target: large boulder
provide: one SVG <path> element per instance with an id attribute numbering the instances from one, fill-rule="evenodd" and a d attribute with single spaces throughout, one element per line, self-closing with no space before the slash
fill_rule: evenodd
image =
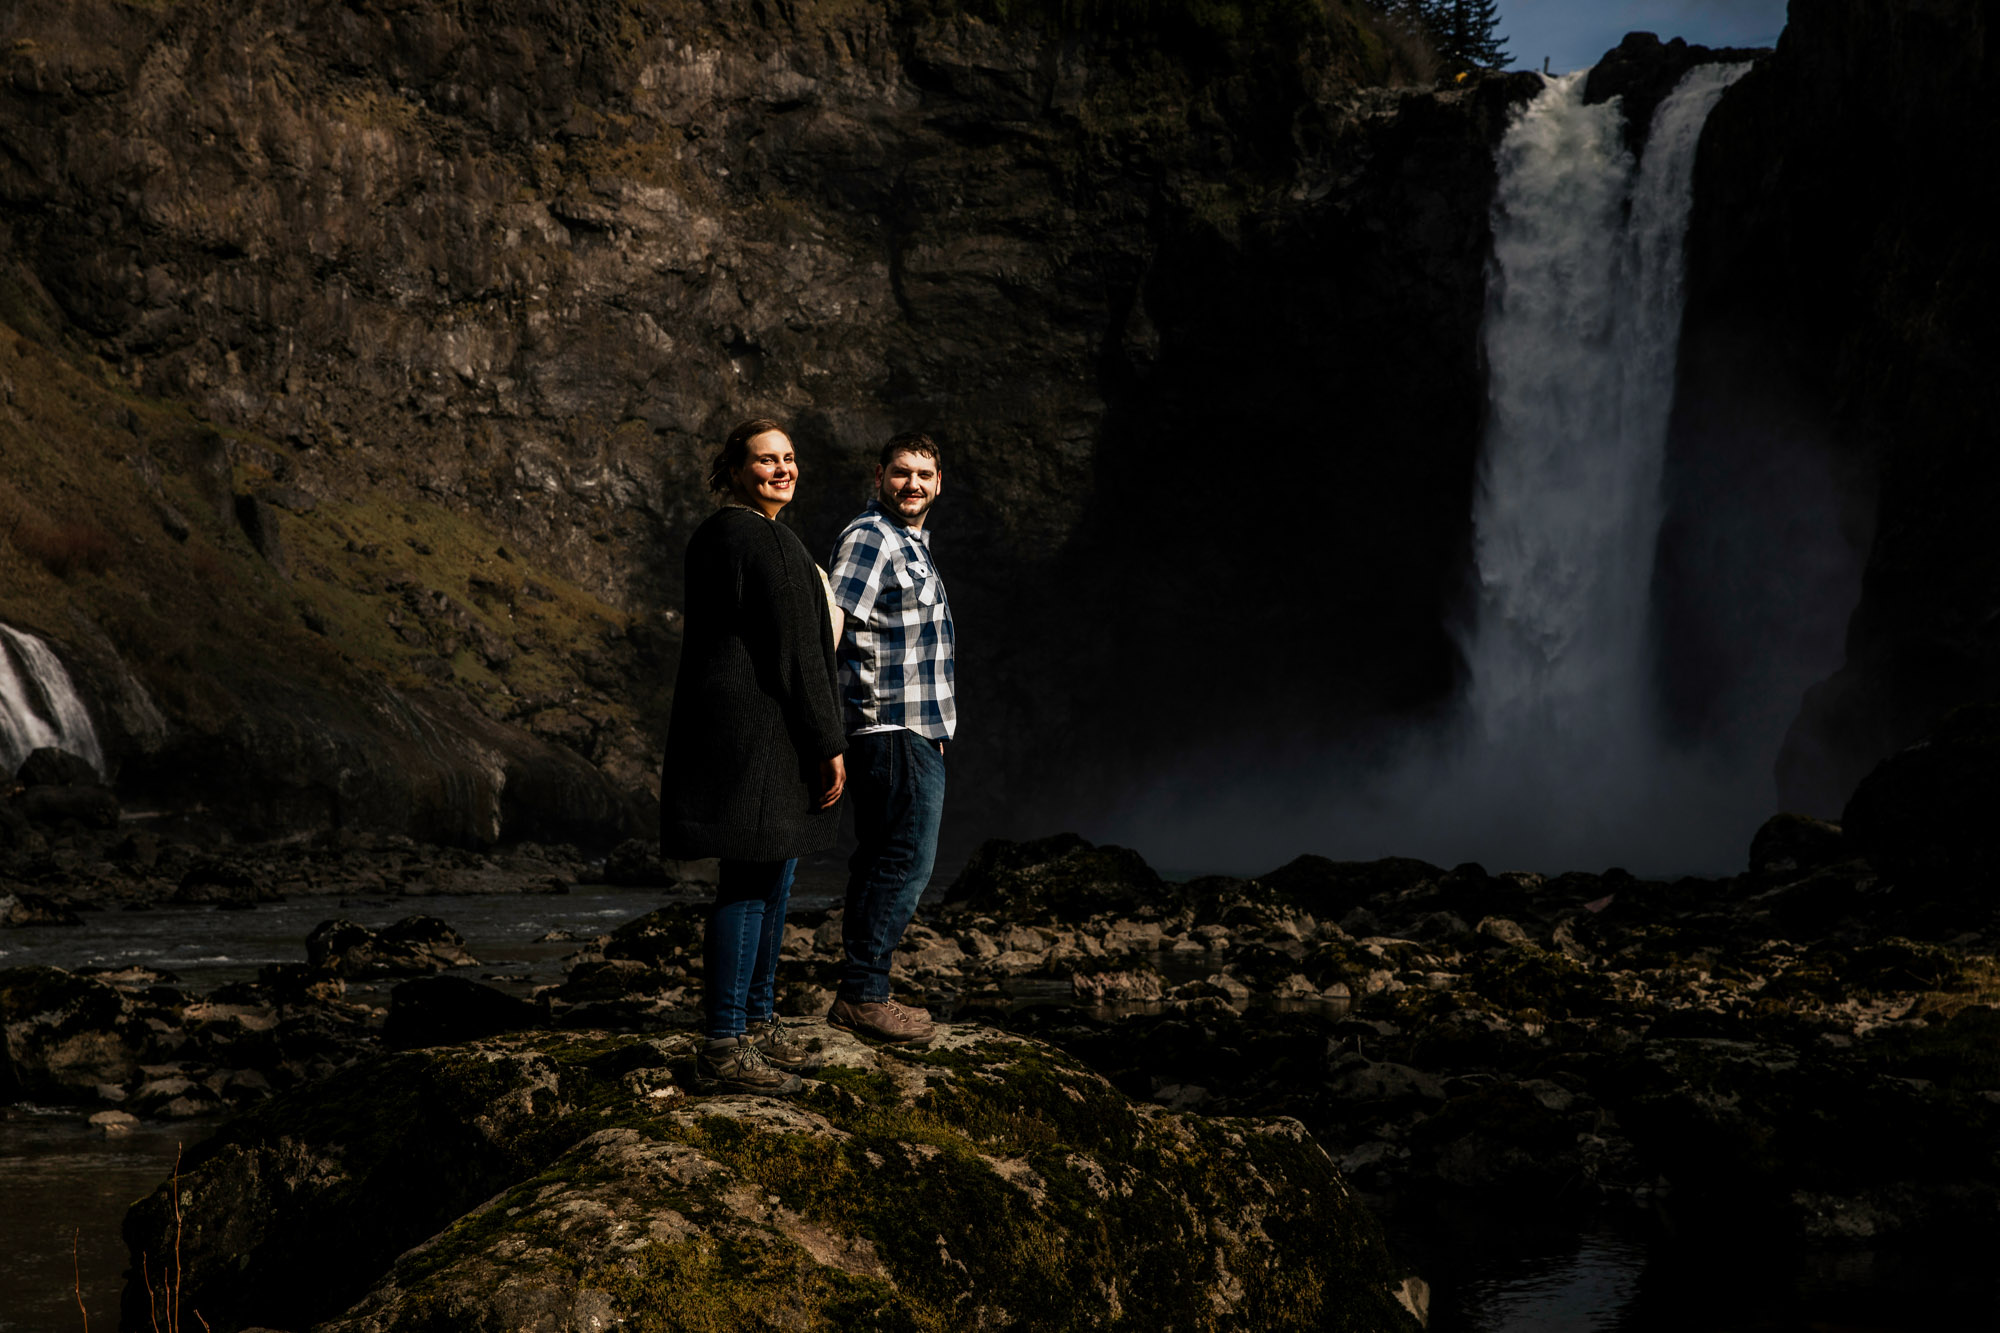
<path id="1" fill-rule="evenodd" d="M 1970 886 L 2000 867 L 2000 823 L 1994 816 L 2000 805 L 2000 707 L 1985 705 L 1959 709 L 1946 717 L 1928 737 L 1881 762 L 1859 785 L 1849 800 L 1841 823 L 1849 841 L 1872 862 L 1890 873 L 1955 876 Z"/>
<path id="2" fill-rule="evenodd" d="M 81 925 L 83 920 L 70 908 L 46 896 L 25 892 L 15 892 L 0 895 L 0 927 L 20 927 L 54 925 Z"/>
<path id="3" fill-rule="evenodd" d="M 419 915 L 402 919 L 378 932 L 341 919 L 325 921 L 313 930 L 306 940 L 308 966 L 345 977 L 420 975 L 459 966 L 477 966 L 477 961 L 465 948 L 464 939 L 439 918 Z"/>
<path id="4" fill-rule="evenodd" d="M 671 888 L 678 880 L 661 858 L 659 842 L 629 838 L 615 847 L 606 856 L 600 879 L 602 883 L 624 887 Z"/>
<path id="5" fill-rule="evenodd" d="M 282 901 L 282 897 L 252 869 L 223 857 L 202 857 L 189 867 L 178 883 L 172 902 L 186 905 L 213 905 L 226 909 L 248 909 L 258 904 Z"/>
<path id="6" fill-rule="evenodd" d="M 1428 881 L 1441 880 L 1447 873 L 1441 868 L 1413 858 L 1388 858 L 1365 862 L 1336 861 L 1308 853 L 1257 877 L 1256 882 L 1278 893 L 1290 903 L 1322 919 L 1336 920 L 1355 908 L 1384 896 L 1411 890 Z"/>
<path id="7" fill-rule="evenodd" d="M 1753 838 L 1749 852 L 1750 874 L 1761 876 L 1802 875 L 1814 869 L 1852 859 L 1856 854 L 1846 839 L 1840 826 L 1805 815 L 1787 812 L 1772 816 L 1761 825 Z"/>
<path id="8" fill-rule="evenodd" d="M 98 1086 L 120 1084 L 132 1078 L 155 1049 L 154 1029 L 148 1022 L 150 1008 L 108 983 L 45 965 L 0 970 L 0 1103 L 28 1100 L 60 1103 L 94 1100 Z"/>
<path id="9" fill-rule="evenodd" d="M 1088 1310 L 1137 1328 L 1398 1330 L 1420 1326 L 1405 1304 L 1413 1287 L 1326 1156 L 1294 1122 L 1197 1118 L 1132 1103 L 1066 1056 L 1035 1042 L 963 1026 L 923 1052 L 870 1048 L 833 1029 L 816 1029 L 830 1064 L 798 1100 L 684 1097 L 672 1078 L 687 1043 L 589 1033 L 524 1035 L 387 1057 L 260 1108 L 193 1151 L 179 1174 L 180 1227 L 166 1186 L 135 1207 L 126 1224 L 135 1273 L 181 1254 L 185 1299 L 219 1333 L 256 1323 L 348 1333 L 445 1328 L 545 1329 L 640 1326 L 676 1311 L 710 1328 L 1069 1328 Z M 145 1294 L 133 1283 L 125 1319 L 144 1324 Z"/>
<path id="10" fill-rule="evenodd" d="M 389 1013 L 383 1026 L 383 1042 L 391 1051 L 466 1041 L 544 1026 L 546 1011 L 527 1001 L 484 984 L 461 977 L 438 975 L 416 978 L 397 985 L 391 992 Z"/>
<path id="11" fill-rule="evenodd" d="M 26 787 L 17 798 L 21 813 L 33 824 L 54 828 L 73 821 L 86 828 L 108 830 L 117 827 L 121 804 L 109 788 L 93 784 L 81 785 L 42 785 Z"/>
<path id="12" fill-rule="evenodd" d="M 15 780 L 24 786 L 94 786 L 99 784 L 100 776 L 89 760 L 73 753 L 53 747 L 42 747 L 31 752 L 22 762 L 15 774 Z"/>
<path id="13" fill-rule="evenodd" d="M 612 932 L 602 951 L 605 959 L 641 962 L 661 970 L 699 967 L 705 938 L 706 908 L 691 904 L 671 904 L 624 923 Z"/>
<path id="14" fill-rule="evenodd" d="M 981 844 L 947 892 L 943 909 L 950 915 L 991 917 L 1021 923 L 1044 921 L 1081 921 L 1098 915 L 1155 916 L 1173 905 L 1173 896 L 1158 875 L 1132 850 L 1114 846 L 1096 846 L 1069 832 L 1022 843 L 994 839 Z"/>

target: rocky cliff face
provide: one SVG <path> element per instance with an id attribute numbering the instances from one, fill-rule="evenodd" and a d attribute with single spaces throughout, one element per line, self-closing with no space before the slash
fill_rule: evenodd
<path id="1" fill-rule="evenodd" d="M 1950 705 L 1994 696 L 2000 670 L 1992 607 L 2000 556 L 1987 534 L 2000 472 L 1992 442 L 2000 391 L 1990 368 L 2000 347 L 1995 315 L 2000 259 L 1990 233 L 1995 191 L 1987 165 L 2000 150 L 1991 8 L 1966 0 L 1843 0 L 1795 8 L 1778 51 L 1728 93 L 1709 123 L 1698 168 L 1689 260 L 1690 293 L 1673 448 L 1681 503 L 1662 553 L 1682 573 L 1681 595 L 1666 611 L 1682 653 L 1705 668 L 1686 672 L 1677 707 L 1690 726 L 1713 725 L 1728 709 L 1726 680 L 1754 671 L 1773 643 L 1760 628 L 1843 585 L 1866 552 L 1842 667 L 1808 693 L 1777 764 L 1785 805 L 1832 815 L 1871 764 L 1926 731 Z M 1690 540 L 1692 512 L 1708 508 L 1709 541 Z M 1769 557 L 1758 574 L 1741 558 L 1760 549 Z M 1841 539 L 1828 544 L 1813 535 L 1835 524 Z"/>
<path id="2" fill-rule="evenodd" d="M 676 652 L 680 549 L 705 510 L 704 461 L 731 421 L 757 413 L 789 421 L 806 476 L 789 518 L 819 550 L 863 499 L 871 454 L 894 429 L 927 428 L 945 444 L 950 485 L 935 524 L 963 635 L 966 731 L 955 781 L 992 827 L 1070 803 L 1162 750 L 1210 735 L 1324 729 L 1439 699 L 1458 670 L 1442 621 L 1461 579 L 1481 389 L 1477 347 L 1492 146 L 1518 81 L 1441 94 L 1390 92 L 1395 59 L 1356 10 L 1263 36 L 1085 35 L 989 21 L 950 6 L 519 0 L 503 6 L 198 2 L 162 7 L 28 0 L 6 14 L 0 174 L 7 270 L 8 504 L 18 519 L 1 615 L 91 659 L 95 694 L 157 701 L 164 723 L 119 745 L 128 785 L 249 800 L 260 826 L 393 825 L 457 839 L 641 826 Z M 1249 653 L 1261 662 L 1254 686 L 1212 666 Z"/>

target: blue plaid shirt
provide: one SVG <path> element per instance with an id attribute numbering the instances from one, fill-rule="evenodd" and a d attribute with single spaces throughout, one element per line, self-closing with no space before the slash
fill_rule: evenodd
<path id="1" fill-rule="evenodd" d="M 955 730 L 954 669 L 954 632 L 943 582 L 929 556 L 929 532 L 911 530 L 875 500 L 845 528 L 836 542 L 830 578 L 834 599 L 848 619 L 838 650 L 838 671 L 846 728 L 851 733 L 870 727 L 902 726 L 932 741 L 950 740 Z"/>

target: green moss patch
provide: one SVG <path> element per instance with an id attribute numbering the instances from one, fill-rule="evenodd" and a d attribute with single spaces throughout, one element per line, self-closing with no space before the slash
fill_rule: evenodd
<path id="1" fill-rule="evenodd" d="M 566 1126 L 602 1125 L 404 1258 L 364 1306 L 368 1328 L 478 1327 L 525 1312 L 600 1309 L 627 1327 L 652 1329 L 825 1328 L 1075 1328 L 1080 1311 L 1104 1329 L 1382 1329 L 1412 1326 L 1389 1294 L 1398 1277 L 1369 1215 L 1351 1199 L 1324 1153 L 1294 1124 L 1188 1118 L 1133 1104 L 1068 1058 L 1036 1043 L 976 1036 L 922 1052 L 876 1050 L 838 1038 L 840 1059 L 796 1102 L 727 1096 L 643 1114 L 614 1097 L 598 1112 L 582 1112 L 570 1093 L 615 1085 L 621 1041 L 594 1051 L 528 1039 L 431 1058 L 427 1076 L 461 1079 L 465 1098 L 492 1097 L 491 1076 L 465 1060 L 534 1058 L 539 1083 L 560 1085 Z"/>

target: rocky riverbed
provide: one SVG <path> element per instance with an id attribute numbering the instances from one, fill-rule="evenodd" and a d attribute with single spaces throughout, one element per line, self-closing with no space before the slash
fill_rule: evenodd
<path id="1" fill-rule="evenodd" d="M 1155 1133 L 1290 1144 L 1283 1205 L 1259 1213 L 1264 1273 L 1294 1233 L 1351 1234 L 1315 1212 L 1334 1192 L 1395 1213 L 1457 1199 L 1533 1214 L 1636 1201 L 1690 1229 L 1753 1231 L 1766 1246 L 1917 1245 L 1992 1233 L 2000 1213 L 2000 911 L 1983 889 L 1991 852 L 1963 797 L 1991 776 L 1991 717 L 1973 712 L 1876 771 L 1838 825 L 1779 815 L 1761 829 L 1740 876 L 1660 882 L 1613 870 L 1552 876 L 1396 859 L 1346 864 L 1307 855 L 1252 878 L 1163 879 L 1135 853 L 1070 836 L 985 844 L 909 931 L 895 967 L 899 985 L 947 1018 L 954 1037 L 926 1057 L 869 1052 L 819 1025 L 838 960 L 839 908 L 807 905 L 787 923 L 780 1005 L 825 1046 L 834 1067 L 797 1107 L 689 1097 L 689 1051 L 700 982 L 701 896 L 635 843 L 602 863 L 521 848 L 506 865 L 551 868 L 533 890 L 610 876 L 657 881 L 669 905 L 563 944 L 562 972 L 538 987 L 487 985 L 452 925 L 423 909 L 435 866 L 503 873 L 456 853 L 386 845 L 157 852 L 182 875 L 106 876 L 81 844 L 26 853 L 42 877 L 9 882 L 11 912 L 49 915 L 186 894 L 189 881 L 236 885 L 250 912 L 262 890 L 362 876 L 409 899 L 407 913 L 372 929 L 329 912 L 291 962 L 202 994 L 144 968 L 0 970 L 4 1095 L 120 1124 L 239 1113 L 189 1160 L 179 1196 L 204 1313 L 291 1327 L 399 1328 L 445 1308 L 556 1321 L 744 1265 L 835 1310 L 862 1299 L 916 1327 L 970 1301 L 998 1326 L 1045 1327 L 993 1265 L 942 1230 L 919 1245 L 818 1178 L 878 1157 L 906 1164 L 919 1194 L 971 1169 L 1019 1214 L 1008 1253 L 1076 1252 L 1064 1298 L 1135 1307 L 1096 1247 L 1124 1235 L 1099 1208 L 1048 1214 L 1053 1169 L 1117 1182 L 1111 1157 Z M 353 1229 L 367 1185 L 416 1192 L 425 1203 L 326 1279 L 312 1309 L 283 1307 L 314 1228 Z M 1250 1314 L 1292 1301 L 1229 1258 L 1201 1278 L 1224 1327 L 1316 1326 Z M 1370 1238 L 1321 1276 L 1381 1294 L 1408 1278 Z M 132 1214 L 134 1256 L 162 1253 L 168 1189 Z M 484 1123 L 504 1101 L 528 1120 L 435 1145 L 448 1120 Z M 1165 1271 L 1194 1273 L 1181 1235 L 1158 1254 Z M 1154 1180 L 1187 1210 L 1236 1209 Z M 764 1285 L 725 1313 L 749 1319 L 777 1287 Z M 702 1180 L 722 1191 L 704 1213 L 684 1193 Z M 648 1216 L 645 1236 L 611 1222 Z"/>

